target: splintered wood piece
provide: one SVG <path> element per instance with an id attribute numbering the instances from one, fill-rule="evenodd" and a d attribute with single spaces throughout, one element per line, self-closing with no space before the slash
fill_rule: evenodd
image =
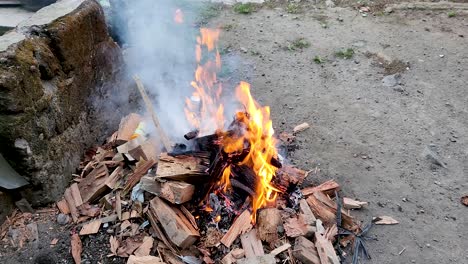
<path id="1" fill-rule="evenodd" d="M 363 207 L 368 205 L 368 202 L 363 202 L 355 200 L 350 198 L 344 197 L 343 200 L 343 207 L 346 209 L 359 209 Z"/>
<path id="2" fill-rule="evenodd" d="M 260 211 L 258 215 L 257 228 L 259 238 L 267 243 L 271 243 L 275 242 L 278 238 L 278 228 L 282 223 L 280 212 L 277 208 L 267 208 Z"/>
<path id="3" fill-rule="evenodd" d="M 80 215 L 84 216 L 95 217 L 99 215 L 101 211 L 101 208 L 98 206 L 94 205 L 90 205 L 87 203 L 85 203 L 83 204 L 77 208 L 80 214 Z"/>
<path id="4" fill-rule="evenodd" d="M 73 233 L 71 237 L 71 250 L 72 256 L 75 262 L 75 264 L 81 264 L 82 243 L 78 234 L 74 233 Z"/>
<path id="5" fill-rule="evenodd" d="M 308 237 L 313 235 L 316 230 L 315 226 L 306 224 L 300 214 L 299 217 L 288 218 L 285 222 L 284 225 L 285 232 L 288 237 L 292 237 L 292 238 L 300 236 L 306 236 Z"/>
<path id="6" fill-rule="evenodd" d="M 244 249 L 246 258 L 253 258 L 256 256 L 260 256 L 264 255 L 263 244 L 262 246 L 261 240 L 257 237 L 257 233 L 256 229 L 251 229 L 249 232 L 245 233 L 240 236 L 241 240 L 242 248 Z"/>
<path id="7" fill-rule="evenodd" d="M 315 216 L 320 219 L 325 223 L 328 224 L 332 224 L 336 222 L 336 217 L 331 208 L 327 206 L 320 201 L 313 195 L 310 195 L 306 200 Z"/>
<path id="8" fill-rule="evenodd" d="M 252 228 L 251 221 L 251 213 L 247 210 L 246 210 L 238 216 L 233 223 L 228 231 L 223 237 L 220 241 L 224 245 L 229 248 L 237 237 L 242 234 L 248 231 Z"/>
<path id="9" fill-rule="evenodd" d="M 79 234 L 80 235 L 85 235 L 94 234 L 98 232 L 101 224 L 101 220 L 99 219 L 95 220 L 94 220 L 84 225 L 81 230 Z"/>
<path id="10" fill-rule="evenodd" d="M 194 228 L 190 222 L 182 212 L 177 208 L 168 204 L 158 197 L 156 197 L 150 201 L 150 210 L 153 215 L 157 218 L 164 230 L 167 235 L 173 243 L 179 247 L 183 248 L 187 248 L 191 246 L 198 238 L 200 236 L 198 231 Z"/>
<path id="11" fill-rule="evenodd" d="M 73 183 L 70 187 L 73 199 L 76 207 L 78 207 L 83 204 L 82 198 L 79 190 L 78 185 L 77 183 Z"/>
<path id="12" fill-rule="evenodd" d="M 111 190 L 106 184 L 108 180 L 109 176 L 108 171 L 106 166 L 100 163 L 96 168 L 89 173 L 78 185 L 81 195 L 83 202 L 91 203 L 98 199 L 105 194 Z"/>
<path id="13" fill-rule="evenodd" d="M 137 114 L 133 113 L 131 113 L 122 119 L 120 123 L 119 128 L 116 135 L 116 141 L 115 139 L 116 144 L 120 145 L 130 140 L 134 134 L 138 126 L 142 120 L 141 116 Z"/>
<path id="14" fill-rule="evenodd" d="M 338 183 L 337 183 L 333 180 L 329 180 L 317 186 L 311 187 L 307 187 L 301 190 L 303 194 L 303 195 L 307 196 L 317 191 L 321 191 L 327 193 L 334 192 L 335 190 L 339 190 L 340 187 Z"/>
<path id="15" fill-rule="evenodd" d="M 330 208 L 332 213 L 336 216 L 337 210 L 337 204 L 321 191 L 317 191 L 319 192 L 314 192 L 312 196 L 313 196 L 329 208 Z M 357 226 L 354 222 L 354 219 L 346 212 L 342 209 L 341 211 L 342 225 L 350 230 L 355 230 L 353 229 Z"/>
<path id="16" fill-rule="evenodd" d="M 128 257 L 127 264 L 163 264 L 165 263 L 161 261 L 159 257 L 153 256 L 140 256 L 132 255 Z"/>
<path id="17" fill-rule="evenodd" d="M 305 123 L 300 124 L 295 127 L 294 126 L 293 133 L 296 134 L 305 130 L 309 128 L 310 126 L 307 122 L 303 122 Z"/>
<path id="18" fill-rule="evenodd" d="M 79 214 L 77 209 L 75 205 L 74 198 L 73 200 L 72 192 L 70 188 L 68 188 L 65 190 L 64 197 L 68 205 L 73 222 L 75 222 L 75 224 L 78 220 Z"/>
<path id="19" fill-rule="evenodd" d="M 189 210 L 183 205 L 182 206 L 181 204 L 180 209 L 184 215 L 185 215 L 192 225 L 196 230 L 200 230 L 199 229 L 197 225 L 195 217 L 191 214 Z"/>
<path id="20" fill-rule="evenodd" d="M 142 158 L 146 160 L 152 159 L 154 160 L 158 160 L 159 156 L 159 148 L 158 144 L 154 138 L 151 138 L 147 140 L 139 147 L 139 152 L 137 153 L 129 153 L 131 154 L 136 158 L 139 160 Z M 137 154 L 141 154 L 140 156 Z"/>
<path id="21" fill-rule="evenodd" d="M 114 169 L 114 170 L 108 178 L 105 184 L 111 189 L 113 190 L 115 189 L 118 182 L 121 178 L 122 176 L 123 168 L 124 167 L 120 166 Z"/>
<path id="22" fill-rule="evenodd" d="M 377 216 L 379 217 L 374 217 L 373 220 L 374 224 L 379 225 L 394 225 L 399 223 L 398 221 L 389 216 Z"/>
<path id="23" fill-rule="evenodd" d="M 269 253 L 271 255 L 275 256 L 286 250 L 289 250 L 287 249 L 291 248 L 291 244 L 290 243 L 287 243 L 283 244 L 283 245 L 276 248 Z"/>
<path id="24" fill-rule="evenodd" d="M 153 246 L 154 240 L 153 238 L 149 236 L 145 236 L 143 239 L 143 243 L 141 245 L 134 253 L 134 255 L 140 257 L 149 255 L 151 250 Z"/>
<path id="25" fill-rule="evenodd" d="M 148 219 L 152 227 L 155 232 L 156 237 L 163 242 L 166 247 L 170 249 L 173 253 L 177 253 L 177 250 L 176 250 L 168 239 L 166 235 L 162 230 L 159 225 L 160 224 L 156 216 L 157 215 L 152 214 L 151 210 L 148 210 L 147 213 Z"/>
<path id="26" fill-rule="evenodd" d="M 134 75 L 134 79 L 137 85 L 137 87 L 145 103 L 147 110 L 150 114 L 152 118 L 154 124 L 158 132 L 161 141 L 164 146 L 168 152 L 172 152 L 172 144 L 167 136 L 167 135 L 161 126 L 159 120 L 153 107 L 153 105 L 150 99 L 147 94 L 142 82 L 141 81 L 137 75 Z"/>
<path id="27" fill-rule="evenodd" d="M 314 243 L 302 236 L 296 238 L 294 246 L 293 256 L 300 261 L 305 264 L 321 264 L 316 248 L 314 244 Z"/>
<path id="28" fill-rule="evenodd" d="M 62 214 L 70 214 L 70 210 L 67 203 L 65 199 L 61 199 L 63 200 L 58 201 L 56 204 L 58 208 Z"/>
<path id="29" fill-rule="evenodd" d="M 156 195 L 174 204 L 181 204 L 191 200 L 195 190 L 195 186 L 191 184 L 183 182 L 173 181 L 160 182 L 153 177 L 146 176 L 141 179 L 142 184 L 141 189 Z"/>
<path id="30" fill-rule="evenodd" d="M 122 220 L 122 213 L 121 196 L 121 192 L 119 191 L 117 191 L 115 197 L 115 210 L 119 220 Z"/>
<path id="31" fill-rule="evenodd" d="M 197 176 L 209 176 L 205 171 L 207 167 L 200 165 L 202 160 L 199 158 L 189 156 L 179 157 L 173 157 L 166 154 L 168 153 L 161 153 L 159 157 L 159 161 L 158 166 L 156 173 L 156 177 L 161 178 L 184 181 L 192 177 Z"/>
<path id="32" fill-rule="evenodd" d="M 143 160 L 138 163 L 136 168 L 134 172 L 129 176 L 125 185 L 123 191 L 124 194 L 128 193 L 140 180 L 148 171 L 150 168 L 154 166 L 157 162 L 153 160 L 149 160 L 147 161 Z"/>
<path id="33" fill-rule="evenodd" d="M 306 171 L 296 168 L 290 165 L 284 165 L 278 170 L 277 174 L 279 174 L 275 177 L 279 177 L 283 180 L 281 181 L 285 181 L 289 184 L 284 186 L 293 185 L 298 185 L 302 184 L 305 178 L 308 174 Z"/>
<path id="34" fill-rule="evenodd" d="M 332 242 L 336 241 L 335 240 L 335 237 L 338 233 L 338 229 L 335 223 L 334 225 L 333 225 L 329 227 L 325 230 L 324 237 Z"/>
<path id="35" fill-rule="evenodd" d="M 300 207 L 300 212 L 305 224 L 310 225 L 315 225 L 316 221 L 316 217 L 315 216 L 310 208 L 310 207 L 305 199 L 301 199 L 299 203 Z"/>
<path id="36" fill-rule="evenodd" d="M 315 245 L 322 264 L 328 263 L 331 264 L 340 264 L 340 261 L 330 240 L 326 239 L 325 237 L 320 234 L 316 233 L 316 240 Z"/>

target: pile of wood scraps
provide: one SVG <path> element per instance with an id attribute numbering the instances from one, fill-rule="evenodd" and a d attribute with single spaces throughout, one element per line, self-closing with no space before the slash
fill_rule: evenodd
<path id="1" fill-rule="evenodd" d="M 57 205 L 62 215 L 68 217 L 76 231 L 72 238 L 72 250 L 75 261 L 79 264 L 82 247 L 80 238 L 100 233 L 110 233 L 108 256 L 128 258 L 127 263 L 224 263 L 312 263 L 316 264 L 339 263 L 344 254 L 342 249 L 354 243 L 357 234 L 361 232 L 362 226 L 351 216 L 351 210 L 366 207 L 368 203 L 338 196 L 340 187 L 338 183 L 331 180 L 316 186 L 300 188 L 308 173 L 288 165 L 280 165 L 272 184 L 280 191 L 275 203 L 259 210 L 254 218 L 250 207 L 255 181 L 248 168 L 230 163 L 234 177 L 231 182 L 232 191 L 224 193 L 214 187 L 227 163 L 237 158 L 221 152 L 208 152 L 216 140 L 215 134 L 199 138 L 195 135 L 188 136 L 198 147 L 192 152 L 176 146 L 170 153 L 159 153 L 158 141 L 145 133 L 145 121 L 138 114 L 131 114 L 122 119 L 118 131 L 113 134 L 104 145 L 89 152 L 73 182 Z M 382 221 L 388 223 L 389 219 L 379 218 L 375 222 Z"/>

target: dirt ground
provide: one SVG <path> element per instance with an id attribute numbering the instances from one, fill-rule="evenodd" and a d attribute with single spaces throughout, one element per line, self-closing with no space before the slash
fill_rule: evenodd
<path id="1" fill-rule="evenodd" d="M 270 105 L 276 132 L 291 131 L 294 126 L 303 122 L 311 123 L 311 128 L 297 135 L 299 149 L 289 155 L 291 162 L 305 169 L 321 168 L 321 174 L 311 182 L 320 182 L 332 178 L 341 183 L 344 195 L 370 202 L 368 209 L 354 212 L 360 220 L 369 221 L 373 216 L 390 215 L 401 223 L 394 226 L 377 226 L 372 229 L 368 246 L 373 259 L 364 263 L 468 263 L 468 209 L 460 203 L 460 197 L 468 192 L 468 91 L 466 87 L 468 80 L 468 17 L 459 15 L 449 18 L 446 11 L 401 11 L 386 15 L 380 12 L 363 17 L 357 10 L 349 8 L 332 8 L 316 9 L 308 6 L 293 14 L 287 12 L 287 7 L 261 8 L 248 15 L 238 14 L 227 8 L 211 24 L 225 29 L 221 37 L 224 47 L 229 47 L 227 58 L 240 56 L 245 64 L 233 69 L 251 82 L 254 96 L 264 105 Z M 381 82 L 385 75 L 394 73 L 401 74 L 400 84 L 394 86 Z M 438 155 L 439 160 L 446 163 L 446 168 L 436 165 L 434 159 L 426 157 L 429 150 Z M 355 52 L 349 60 L 336 55 L 337 51 L 349 49 Z M 310 47 L 296 48 L 294 41 L 302 37 Z M 320 57 L 321 63 L 313 62 L 316 56 Z"/>
<path id="2" fill-rule="evenodd" d="M 367 222 L 374 216 L 388 215 L 400 221 L 398 225 L 372 227 L 367 245 L 373 259 L 361 263 L 468 263 L 468 208 L 460 204 L 460 197 L 468 193 L 468 93 L 466 86 L 468 79 L 468 16 L 459 14 L 449 18 L 446 11 L 400 11 L 387 15 L 380 12 L 371 12 L 365 17 L 354 8 L 316 8 L 312 6 L 300 6 L 295 10 L 288 10 L 288 6 L 266 5 L 250 14 L 238 14 L 230 8 L 223 8 L 208 24 L 223 28 L 222 47 L 225 73 L 251 82 L 254 96 L 264 105 L 270 105 L 276 132 L 291 131 L 296 124 L 308 122 L 312 128 L 297 134 L 297 149 L 288 153 L 288 161 L 306 170 L 319 168 L 321 172 L 307 181 L 315 183 L 334 178 L 340 183 L 345 196 L 371 202 L 367 208 L 353 213 L 357 218 Z M 71 227 L 58 225 L 53 215 L 36 215 L 40 240 L 36 243 L 30 243 L 19 251 L 1 241 L 0 263 L 73 263 L 69 251 Z M 102 229 L 99 234 L 83 239 L 84 250 L 83 263 L 122 263 L 123 259 L 106 257 L 109 252 L 109 235 Z M 49 243 L 55 238 L 60 239 L 53 248 Z M 391 74 L 398 74 L 394 77 L 383 78 Z"/>

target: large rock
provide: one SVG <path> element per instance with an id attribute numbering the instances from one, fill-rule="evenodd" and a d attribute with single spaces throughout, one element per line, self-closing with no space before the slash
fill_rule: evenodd
<path id="1" fill-rule="evenodd" d="M 110 129 L 117 127 L 119 114 L 112 98 L 116 95 L 123 94 L 116 83 L 120 74 L 122 59 L 120 48 L 109 36 L 104 19 L 103 11 L 97 2 L 90 0 L 62 0 L 39 11 L 29 19 L 21 23 L 15 30 L 0 37 L 0 152 L 18 173 L 26 178 L 32 184 L 23 193 L 34 206 L 54 201 L 63 193 L 63 189 L 67 186 L 86 149 L 109 135 Z"/>

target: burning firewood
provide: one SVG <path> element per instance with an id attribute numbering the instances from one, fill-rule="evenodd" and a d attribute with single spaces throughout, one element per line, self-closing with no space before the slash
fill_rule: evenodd
<path id="1" fill-rule="evenodd" d="M 327 194 L 332 193 L 336 190 L 338 191 L 340 187 L 338 183 L 337 183 L 333 180 L 329 180 L 317 186 L 311 187 L 307 187 L 303 189 L 302 190 L 303 195 L 307 196 L 317 191 L 321 191 Z"/>
<path id="2" fill-rule="evenodd" d="M 159 158 L 158 167 L 156 173 L 156 177 L 161 178 L 174 180 L 187 181 L 198 179 L 201 177 L 207 177 L 206 166 L 200 165 L 204 163 L 202 159 L 194 157 L 187 156 L 179 157 L 173 157 L 166 154 L 168 153 L 162 153 Z"/>

